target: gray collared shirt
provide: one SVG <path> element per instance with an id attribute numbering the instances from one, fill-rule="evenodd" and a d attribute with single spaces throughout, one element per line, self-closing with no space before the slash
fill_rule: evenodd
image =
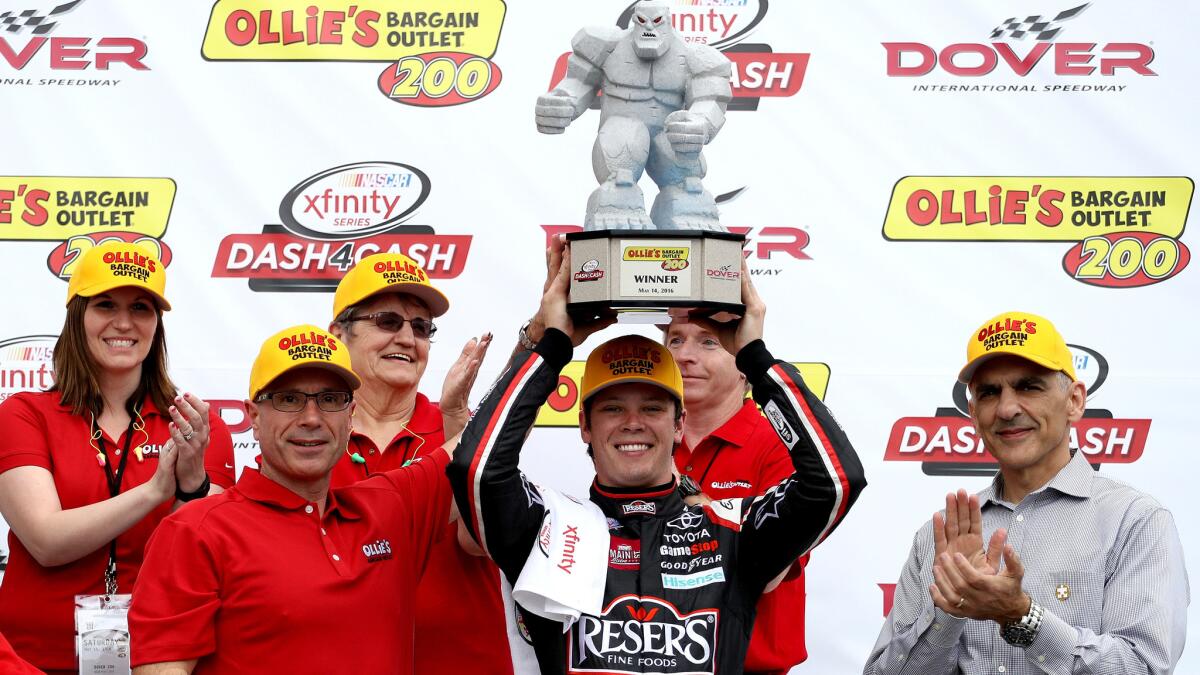
<path id="1" fill-rule="evenodd" d="M 1050 673 L 1131 675 L 1171 673 L 1183 650 L 1190 591 L 1180 542 L 1171 513 L 1151 497 L 1093 470 L 1082 452 L 1075 452 L 1072 460 L 1045 486 L 1013 505 L 1000 499 L 1000 475 L 980 494 L 985 543 L 996 529 L 1004 527 L 1026 570 L 1021 586 L 1046 612 L 1033 645 L 1023 650 L 1005 643 L 995 622 L 955 618 L 935 608 L 930 595 L 934 549 L 931 523 L 918 530 L 894 597 L 894 604 L 863 671 L 865 675 L 924 675 L 1001 673 L 1007 675 Z"/>

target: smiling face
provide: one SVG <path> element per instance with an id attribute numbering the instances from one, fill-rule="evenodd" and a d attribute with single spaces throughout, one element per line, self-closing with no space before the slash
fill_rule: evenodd
<path id="1" fill-rule="evenodd" d="M 612 487 L 648 487 L 669 482 L 672 475 L 672 452 L 683 436 L 683 418 L 676 419 L 677 400 L 662 388 L 644 383 L 615 384 L 597 393 L 587 404 L 589 413 L 580 412 L 580 430 L 583 441 L 591 445 L 598 483 Z"/>
<path id="2" fill-rule="evenodd" d="M 161 320 L 152 296 L 140 288 L 132 287 L 119 287 L 89 298 L 82 318 L 88 351 L 102 373 L 118 374 L 140 369 L 150 350 Z"/>
<path id="3" fill-rule="evenodd" d="M 1005 355 L 990 359 L 976 370 L 969 385 L 972 396 L 968 407 L 972 419 L 987 448 L 1005 472 L 1016 471 L 1043 475 L 1047 481 L 1069 460 L 1069 437 L 1070 425 L 1081 418 L 1085 407 L 1086 389 L 1082 383 L 1075 381 L 1067 385 L 1058 371 L 1052 371 L 1020 357 Z"/>
<path id="4" fill-rule="evenodd" d="M 636 54 L 640 59 L 652 60 L 660 57 L 667 51 L 668 45 L 667 37 L 673 33 L 669 4 L 660 0 L 651 0 L 639 3 L 634 7 L 630 25 Z"/>
<path id="5" fill-rule="evenodd" d="M 738 406 L 745 397 L 746 379 L 737 369 L 735 357 L 722 346 L 713 324 L 705 320 L 691 319 L 686 322 L 674 321 L 667 327 L 664 342 L 681 370 L 687 407 L 694 412 L 698 410 L 719 409 L 725 405 Z"/>
<path id="6" fill-rule="evenodd" d="M 327 483 L 331 470 L 347 447 L 350 430 L 353 404 L 344 410 L 334 412 L 322 411 L 311 397 L 299 412 L 283 412 L 276 410 L 269 399 L 247 404 L 255 439 L 260 443 L 262 458 L 262 472 L 267 477 L 299 494 L 306 493 L 304 487 Z M 285 373 L 266 386 L 259 395 L 288 391 L 310 394 L 326 391 L 347 391 L 352 388 L 339 376 L 323 368 L 301 367 Z"/>
<path id="7" fill-rule="evenodd" d="M 384 385 L 393 389 L 416 390 L 428 362 L 430 339 L 415 336 L 411 323 L 406 322 L 397 333 L 390 333 L 377 327 L 373 321 L 356 321 L 344 328 L 342 324 L 334 324 L 330 329 L 347 345 L 354 370 L 366 386 Z M 368 299 L 352 313 L 355 317 L 381 312 L 393 312 L 407 319 L 421 318 L 432 322 L 431 313 L 424 303 L 410 295 L 386 293 Z"/>

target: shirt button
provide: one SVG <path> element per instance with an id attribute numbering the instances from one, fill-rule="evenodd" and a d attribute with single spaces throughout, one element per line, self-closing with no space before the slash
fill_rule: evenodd
<path id="1" fill-rule="evenodd" d="M 935 631 L 940 631 L 942 630 L 942 626 L 940 623 L 936 623 L 932 625 Z"/>
<path id="2" fill-rule="evenodd" d="M 1001 664 L 998 668 L 998 672 L 1002 673 L 1006 672 L 1006 667 L 1002 665 Z"/>
<path id="3" fill-rule="evenodd" d="M 1017 515 L 1016 517 L 1016 521 L 1019 522 L 1023 522 L 1024 518 L 1024 516 L 1022 515 Z"/>
<path id="4" fill-rule="evenodd" d="M 1045 660 L 1045 656 L 1044 654 L 1038 656 L 1038 661 L 1040 662 L 1044 662 Z"/>
<path id="5" fill-rule="evenodd" d="M 339 555 L 333 553 L 332 558 L 335 561 L 340 561 L 340 559 Z"/>
<path id="6" fill-rule="evenodd" d="M 689 465 L 685 467 L 685 471 L 690 472 L 693 470 L 693 466 Z"/>
<path id="7" fill-rule="evenodd" d="M 121 454 L 121 449 L 117 448 L 119 449 L 115 449 L 115 454 L 118 456 L 122 455 Z"/>
<path id="8" fill-rule="evenodd" d="M 323 536 L 327 535 L 326 534 L 326 530 L 323 528 L 321 528 L 320 531 Z"/>
<path id="9" fill-rule="evenodd" d="M 311 514 L 312 513 L 314 509 L 312 505 L 310 504 L 305 506 L 305 512 L 309 514 Z"/>

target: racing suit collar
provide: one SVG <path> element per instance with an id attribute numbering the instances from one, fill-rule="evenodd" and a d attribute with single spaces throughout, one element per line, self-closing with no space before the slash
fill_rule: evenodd
<path id="1" fill-rule="evenodd" d="M 647 487 L 621 488 L 604 486 L 594 479 L 590 491 L 591 500 L 599 506 L 606 516 L 620 520 L 647 516 L 654 517 L 677 514 L 685 505 L 677 489 L 677 481 L 673 478 L 668 482 L 660 485 Z"/>

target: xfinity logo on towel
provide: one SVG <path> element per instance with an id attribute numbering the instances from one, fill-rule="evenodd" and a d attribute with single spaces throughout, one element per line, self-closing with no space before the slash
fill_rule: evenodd
<path id="1" fill-rule="evenodd" d="M 380 539 L 372 543 L 363 545 L 362 550 L 369 563 L 377 562 L 393 558 L 392 548 L 388 539 Z"/>
<path id="2" fill-rule="evenodd" d="M 213 277 L 247 278 L 251 290 L 261 292 L 314 291 L 333 292 L 344 273 L 365 256 L 381 252 L 406 254 L 420 264 L 431 279 L 455 278 L 463 271 L 472 238 L 468 235 L 437 235 L 431 227 L 407 223 L 432 192 L 430 178 L 415 166 L 394 162 L 361 162 L 329 168 L 301 181 L 284 195 L 278 210 L 280 224 L 263 224 L 261 234 L 234 234 L 223 237 L 212 272 Z"/>
<path id="3" fill-rule="evenodd" d="M 578 527 L 567 525 L 561 535 L 564 541 L 561 559 L 557 566 L 568 574 L 571 574 L 571 569 L 576 562 L 573 554 L 580 539 L 578 532 Z"/>
<path id="4" fill-rule="evenodd" d="M 688 674 L 713 674 L 715 667 L 715 647 L 717 640 L 718 614 L 716 609 L 703 609 L 682 615 L 671 603 L 659 598 L 624 595 L 614 600 L 604 609 L 601 618 L 583 615 L 573 628 L 574 634 L 568 642 L 568 665 L 571 672 Z"/>
<path id="5" fill-rule="evenodd" d="M 1127 85 L 1091 80 L 1067 80 L 1061 78 L 1154 76 L 1158 74 L 1149 67 L 1155 56 L 1154 48 L 1143 42 L 1123 41 L 1098 44 L 1093 36 L 1095 23 L 1079 16 L 1092 5 L 1085 3 L 1048 15 L 1035 14 L 1012 16 L 1002 20 L 985 34 L 988 42 L 954 41 L 950 44 L 928 44 L 914 41 L 882 43 L 886 53 L 886 72 L 889 77 L 951 76 L 955 78 L 988 78 L 986 85 L 979 80 L 968 84 L 915 84 L 912 91 L 925 92 L 1011 92 L 1018 93 L 1123 92 Z M 1029 84 L 1018 80 L 1011 84 L 995 83 L 1002 76 L 1025 78 L 1031 75 L 1056 77 L 1053 84 Z M 1074 42 L 1056 41 L 1068 30 Z M 1121 18 L 1101 15 L 1110 22 Z"/>
<path id="6" fill-rule="evenodd" d="M 627 516 L 637 514 L 651 515 L 656 513 L 656 503 L 648 502 L 641 500 L 636 500 L 622 505 L 622 513 Z"/>
<path id="7" fill-rule="evenodd" d="M 956 382 L 952 390 L 953 407 L 939 407 L 934 417 L 906 417 L 896 421 L 892 428 L 884 456 L 885 461 L 920 461 L 926 475 L 991 476 L 999 468 L 985 448 L 983 440 L 976 432 L 968 416 L 968 393 L 965 385 Z M 1151 419 L 1114 418 L 1113 413 L 1107 409 L 1088 407 L 1083 418 L 1074 424 L 1070 431 L 1070 445 L 1085 453 L 1092 464 L 1137 462 L 1145 450 Z M 1087 387 L 1089 398 L 1093 398 L 1108 377 L 1109 365 L 1105 357 L 1095 350 L 1077 345 L 1068 345 L 1073 355 L 1076 375 Z"/>

